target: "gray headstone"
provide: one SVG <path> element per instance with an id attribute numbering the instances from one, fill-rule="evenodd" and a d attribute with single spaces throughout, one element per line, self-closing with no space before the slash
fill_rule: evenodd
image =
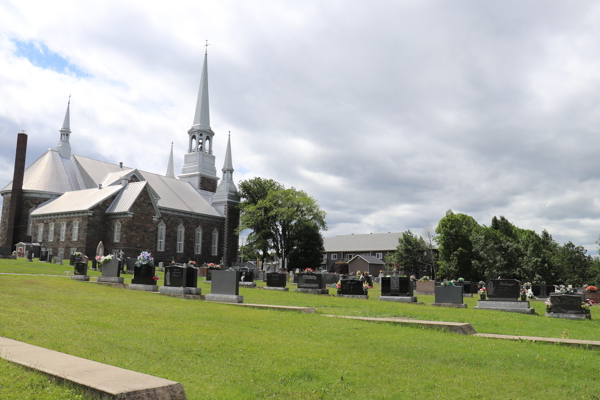
<path id="1" fill-rule="evenodd" d="M 118 266 L 118 261 L 115 257 L 111 261 L 107 262 L 102 265 L 102 276 L 105 277 L 118 277 L 120 276 L 120 272 Z"/>
<path id="2" fill-rule="evenodd" d="M 463 286 L 435 286 L 435 303 L 440 304 L 444 303 L 461 304 L 463 303 Z"/>
<path id="3" fill-rule="evenodd" d="M 239 295 L 239 283 L 240 275 L 239 271 L 233 271 L 213 270 L 211 279 L 212 283 L 212 294 L 219 295 L 232 295 L 236 296 Z"/>

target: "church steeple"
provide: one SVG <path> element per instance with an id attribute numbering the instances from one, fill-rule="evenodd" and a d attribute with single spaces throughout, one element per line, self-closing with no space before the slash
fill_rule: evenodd
<path id="1" fill-rule="evenodd" d="M 212 148 L 214 133 L 210 127 L 209 104 L 208 81 L 207 52 L 205 52 L 200 84 L 195 111 L 193 125 L 188 131 L 188 149 L 187 153 L 184 157 L 184 162 L 180 179 L 188 182 L 200 192 L 214 193 L 216 191 L 218 179 L 216 174 L 215 159 Z"/>
<path id="2" fill-rule="evenodd" d="M 171 149 L 168 164 L 166 175 L 167 178 L 175 178 L 174 170 L 173 155 L 173 141 L 171 144 Z"/>
<path id="3" fill-rule="evenodd" d="M 57 149 L 61 157 L 66 158 L 70 158 L 71 152 L 70 142 L 69 142 L 71 130 L 70 129 L 70 95 L 68 104 L 62 128 L 60 130 L 60 139 L 57 145 Z"/>
<path id="4" fill-rule="evenodd" d="M 227 145 L 223 168 L 222 169 L 222 179 L 213 198 L 213 204 L 217 203 L 222 203 L 230 201 L 235 201 L 239 202 L 239 198 L 237 193 L 237 189 L 233 180 L 232 173 L 233 175 L 234 169 L 232 164 L 231 145 L 230 136 L 229 134 Z"/>

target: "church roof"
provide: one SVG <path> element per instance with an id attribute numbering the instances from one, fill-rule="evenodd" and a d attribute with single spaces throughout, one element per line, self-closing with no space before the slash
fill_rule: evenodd
<path id="1" fill-rule="evenodd" d="M 32 216 L 51 214 L 87 211 L 101 202 L 118 193 L 124 187 L 120 186 L 110 186 L 105 188 L 99 189 L 97 188 L 66 192 L 61 196 L 50 202 L 38 208 L 31 213 Z"/>
<path id="2" fill-rule="evenodd" d="M 347 235 L 338 235 L 332 238 L 324 238 L 324 246 L 326 252 L 369 251 L 395 251 L 398 244 L 398 239 L 402 237 L 403 233 L 401 232 L 396 232 L 394 233 L 357 234 Z"/>
<path id="3" fill-rule="evenodd" d="M 136 182 L 132 183 L 129 183 L 117 197 L 113 203 L 110 206 L 106 212 L 109 213 L 119 213 L 128 212 L 136 200 L 147 185 L 147 182 Z M 114 187 L 120 187 L 119 185 Z"/>

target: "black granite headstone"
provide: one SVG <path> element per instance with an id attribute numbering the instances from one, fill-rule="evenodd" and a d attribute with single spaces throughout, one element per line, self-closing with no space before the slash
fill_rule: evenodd
<path id="1" fill-rule="evenodd" d="M 298 282 L 297 287 L 300 289 L 325 289 L 325 281 L 322 274 L 302 273 L 298 275 Z"/>
<path id="2" fill-rule="evenodd" d="M 43 262 L 47 261 L 48 253 L 48 251 L 41 251 L 40 255 L 40 259 L 38 260 L 43 261 L 45 261 Z"/>
<path id="3" fill-rule="evenodd" d="M 186 274 L 186 287 L 190 287 L 195 288 L 197 287 L 198 272 L 198 267 L 187 266 L 185 274 Z"/>
<path id="4" fill-rule="evenodd" d="M 176 265 L 170 265 L 165 268 L 165 272 L 164 276 L 165 282 L 165 286 L 174 287 L 186 287 L 186 272 L 184 267 Z"/>
<path id="5" fill-rule="evenodd" d="M 28 251 L 28 253 L 27 257 L 29 261 L 32 261 L 33 257 L 33 251 Z"/>
<path id="6" fill-rule="evenodd" d="M 74 275 L 87 275 L 87 264 L 82 262 L 76 262 L 75 264 L 74 271 Z"/>
<path id="7" fill-rule="evenodd" d="M 267 286 L 270 287 L 286 287 L 286 274 L 284 274 L 273 272 L 275 273 L 267 273 Z"/>
<path id="8" fill-rule="evenodd" d="M 516 301 L 520 296 L 521 291 L 519 281 L 512 279 L 498 279 L 494 280 L 489 280 L 486 286 L 488 290 L 487 296 L 489 300 L 506 301 Z"/>
<path id="9" fill-rule="evenodd" d="M 239 281 L 240 271 L 227 270 L 225 271 L 216 269 L 212 271 L 212 280 L 211 278 L 212 286 L 211 294 L 232 295 L 239 295 Z"/>
<path id="10" fill-rule="evenodd" d="M 326 286 L 327 285 L 335 285 L 339 280 L 339 274 L 335 273 L 323 273 L 325 274 L 321 274 L 324 276 Z"/>
<path id="11" fill-rule="evenodd" d="M 578 314 L 585 314 L 586 312 L 581 306 L 584 301 L 584 294 L 583 293 L 579 294 L 554 294 L 550 295 L 551 307 L 551 312 L 555 313 Z"/>
<path id="12" fill-rule="evenodd" d="M 134 275 L 132 279 L 132 284 L 152 285 L 156 285 L 156 280 L 152 279 L 155 275 L 155 266 L 141 265 L 143 266 L 135 266 L 133 270 L 134 270 Z"/>
<path id="13" fill-rule="evenodd" d="M 340 295 L 365 295 L 362 281 L 354 279 L 342 279 L 341 282 Z"/>
<path id="14" fill-rule="evenodd" d="M 240 281 L 245 282 L 253 282 L 254 280 L 254 274 L 253 270 L 244 267 L 239 269 L 240 275 Z"/>
<path id="15" fill-rule="evenodd" d="M 413 285 L 411 280 L 407 277 L 381 277 L 381 296 L 413 296 Z"/>

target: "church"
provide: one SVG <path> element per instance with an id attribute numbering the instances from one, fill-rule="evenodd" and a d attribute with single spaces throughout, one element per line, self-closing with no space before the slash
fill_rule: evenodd
<path id="1" fill-rule="evenodd" d="M 55 258 L 64 259 L 74 252 L 80 252 L 91 257 L 95 256 L 97 244 L 103 242 L 106 254 L 118 254 L 122 251 L 126 257 L 137 257 L 141 251 L 150 251 L 157 262 L 181 262 L 214 263 L 229 266 L 236 260 L 238 251 L 239 197 L 233 179 L 233 170 L 230 138 L 228 139 L 220 183 L 217 173 L 213 151 L 214 133 L 210 126 L 207 57 L 205 53 L 196 108 L 192 127 L 188 131 L 188 147 L 181 173 L 177 178 L 174 172 L 172 144 L 165 176 L 158 174 L 73 154 L 70 145 L 70 100 L 68 104 L 57 147 L 48 150 L 25 170 L 25 159 L 27 135 L 21 132 L 18 136 L 14 180 L 0 190 L 4 200 L 0 225 L 0 246 L 10 246 L 13 251 L 17 242 L 37 242 Z"/>

